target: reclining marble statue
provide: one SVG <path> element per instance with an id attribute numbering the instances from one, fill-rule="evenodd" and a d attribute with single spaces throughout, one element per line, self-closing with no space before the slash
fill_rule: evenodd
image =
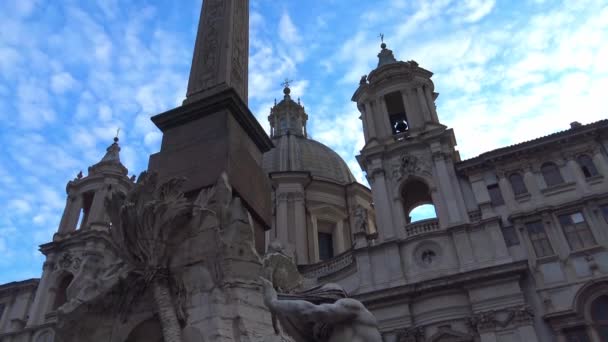
<path id="1" fill-rule="evenodd" d="M 365 307 L 362 303 L 357 300 L 348 297 L 345 291 L 338 284 L 327 284 L 302 292 L 294 294 L 277 294 L 272 282 L 264 278 L 260 277 L 263 287 L 265 304 L 278 319 L 287 334 L 297 342 L 382 342 L 375 317 Z"/>

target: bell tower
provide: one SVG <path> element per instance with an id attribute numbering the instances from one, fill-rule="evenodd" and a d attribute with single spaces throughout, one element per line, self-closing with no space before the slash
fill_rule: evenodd
<path id="1" fill-rule="evenodd" d="M 443 227 L 466 222 L 468 218 L 463 202 L 463 196 L 453 164 L 460 160 L 453 131 L 440 123 L 435 104 L 438 94 L 431 79 L 433 73 L 421 67 L 414 61 L 398 61 L 391 50 L 382 41 L 377 67 L 361 79 L 359 85 L 352 98 L 361 114 L 365 144 L 357 158 L 372 188 L 380 241 L 405 238 L 408 225 L 412 223 L 411 210 L 423 204 L 434 205 L 438 226 Z"/>
<path id="2" fill-rule="evenodd" d="M 83 285 L 78 279 L 80 275 L 85 274 L 98 265 L 103 264 L 105 259 L 111 259 L 111 248 L 106 234 L 111 225 L 104 204 L 107 194 L 113 191 L 126 193 L 133 185 L 133 179 L 128 177 L 128 170 L 121 162 L 119 141 L 117 136 L 100 161 L 89 167 L 87 176 L 80 171 L 74 180 L 69 181 L 66 187 L 67 199 L 63 215 L 52 241 L 39 246 L 45 257 L 42 275 L 27 323 L 28 328 L 57 322 L 57 310 L 75 295 L 73 289 Z"/>

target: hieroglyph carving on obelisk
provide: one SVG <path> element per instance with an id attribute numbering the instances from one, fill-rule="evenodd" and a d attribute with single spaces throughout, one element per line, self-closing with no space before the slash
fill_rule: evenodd
<path id="1" fill-rule="evenodd" d="M 249 36 L 249 0 L 204 0 L 197 35 L 188 85 L 186 102 L 192 102 L 212 94 L 217 90 L 221 90 L 228 87 L 234 88 L 244 102 L 247 103 Z"/>

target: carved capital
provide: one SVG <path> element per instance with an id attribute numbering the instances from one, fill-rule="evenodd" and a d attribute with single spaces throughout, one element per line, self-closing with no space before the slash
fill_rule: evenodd
<path id="1" fill-rule="evenodd" d="M 512 318 L 511 319 L 511 323 L 515 325 L 529 325 L 533 324 L 533 320 L 534 314 L 532 310 L 529 306 L 525 306 L 517 309 L 512 309 L 510 313 Z"/>
<path id="2" fill-rule="evenodd" d="M 450 160 L 450 155 L 447 153 L 440 151 L 435 151 L 437 152 L 433 152 L 432 157 L 434 161 Z"/>
<path id="3" fill-rule="evenodd" d="M 424 341 L 424 332 L 423 328 L 419 327 L 410 327 L 402 330 L 397 333 L 397 341 L 400 342 L 420 342 Z"/>
<path id="4" fill-rule="evenodd" d="M 478 313 L 469 318 L 469 325 L 479 332 L 493 331 L 496 327 L 497 323 L 495 311 L 494 310 L 486 312 Z"/>

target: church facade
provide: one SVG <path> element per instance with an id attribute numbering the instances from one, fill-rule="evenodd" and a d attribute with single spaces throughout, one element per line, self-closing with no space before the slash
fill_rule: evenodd
<path id="1" fill-rule="evenodd" d="M 414 61 L 398 61 L 383 42 L 377 68 L 362 78 L 352 98 L 361 114 L 365 144 L 357 158 L 371 188 L 358 183 L 341 157 L 323 144 L 309 138 L 305 125 L 309 117 L 299 100 L 292 100 L 289 87 L 285 86 L 283 99 L 270 110 L 270 137 L 251 134 L 249 149 L 256 145 L 262 153 L 252 152 L 249 167 L 258 168 L 268 180 L 268 204 L 254 204 L 256 197 L 264 194 L 264 185 L 235 184 L 255 222 L 255 246 L 261 255 L 275 240 L 297 264 L 307 286 L 331 282 L 340 284 L 350 295 L 364 303 L 376 317 L 385 342 L 550 342 L 608 342 L 608 120 L 582 125 L 574 121 L 567 130 L 485 153 L 462 161 L 456 149 L 455 132 L 441 123 L 435 104 L 437 97 L 431 73 Z M 128 192 L 135 184 L 120 161 L 117 139 L 100 161 L 68 183 L 65 211 L 53 240 L 39 248 L 46 257 L 41 278 L 0 285 L 0 342 L 44 342 L 59 341 L 55 331 L 67 328 L 58 312 L 88 290 L 83 285 L 106 275 L 100 272 L 91 274 L 89 270 L 115 259 L 110 242 L 104 237 L 112 223 L 103 201 L 113 191 Z M 145 307 L 138 318 L 117 327 L 101 326 L 108 320 L 88 317 L 87 325 L 71 322 L 69 327 L 97 336 L 96 341 L 148 341 L 154 331 L 161 342 L 159 328 L 145 318 Z M 171 111 L 154 120 L 165 135 L 160 153 L 150 157 L 150 170 L 161 170 L 171 157 L 185 152 L 175 150 L 190 123 L 177 120 Z M 190 108 L 207 96 L 223 96 L 223 90 L 200 94 L 195 86 L 208 79 L 192 72 L 188 89 Z M 410 213 L 421 205 L 433 205 L 436 218 L 414 221 Z M 214 341 L 205 331 L 184 329 L 185 341 Z M 246 62 L 242 62 L 237 84 L 236 92 L 246 99 Z M 188 273 L 186 288 L 198 287 L 200 273 Z M 245 116 L 236 118 L 235 127 L 251 127 Z M 196 164 L 191 160 L 182 158 L 177 164 Z M 204 315 L 195 306 L 189 315 Z M 186 127 L 172 136 L 175 127 Z M 246 16 L 236 8 L 234 16 Z M 210 167 L 196 165 L 206 173 Z M 123 337 L 103 335 L 111 332 Z"/>

